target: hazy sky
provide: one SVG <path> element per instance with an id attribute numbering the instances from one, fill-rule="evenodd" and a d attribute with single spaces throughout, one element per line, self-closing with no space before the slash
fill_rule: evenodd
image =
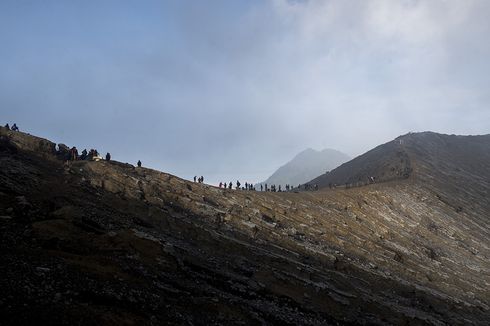
<path id="1" fill-rule="evenodd" d="M 431 131 L 461 134 L 484 134 L 490 132 L 490 0 L 369 1 L 365 0 L 314 1 L 256 0 L 231 1 L 122 1 L 84 0 L 76 1 L 0 0 L 0 124 L 16 122 L 22 130 L 82 149 L 94 147 L 104 153 L 110 151 L 114 159 L 134 164 L 139 158 L 148 166 L 187 178 L 203 174 L 210 183 L 222 180 L 261 181 L 304 148 L 334 148 L 353 156 L 410 131 Z"/>

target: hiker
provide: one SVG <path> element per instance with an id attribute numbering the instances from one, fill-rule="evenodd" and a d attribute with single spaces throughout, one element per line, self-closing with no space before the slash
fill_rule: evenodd
<path id="1" fill-rule="evenodd" d="M 268 187 L 266 183 L 265 185 L 265 189 L 266 193 L 268 191 Z"/>
<path id="2" fill-rule="evenodd" d="M 237 179 L 236 185 L 236 189 L 239 190 L 240 190 L 240 185 L 241 185 L 239 181 Z"/>
<path id="3" fill-rule="evenodd" d="M 281 185 L 279 185 L 278 190 L 278 192 L 282 192 L 281 189 Z"/>
<path id="4" fill-rule="evenodd" d="M 219 188 L 222 188 L 222 182 L 219 183 Z"/>
<path id="5" fill-rule="evenodd" d="M 200 178 L 201 181 L 199 182 L 203 183 L 204 182 L 204 178 L 202 175 Z"/>
<path id="6" fill-rule="evenodd" d="M 261 193 L 263 190 L 263 185 L 261 183 L 260 188 Z"/>
<path id="7" fill-rule="evenodd" d="M 195 181 L 193 182 L 196 182 L 197 176 L 194 176 L 193 180 Z"/>
<path id="8" fill-rule="evenodd" d="M 12 126 L 11 130 L 14 131 L 19 131 L 19 129 L 16 124 L 15 122 Z"/>
<path id="9" fill-rule="evenodd" d="M 78 151 L 74 145 L 70 150 L 70 160 L 74 161 L 77 160 L 78 156 Z"/>
<path id="10" fill-rule="evenodd" d="M 139 160 L 138 159 L 137 166 L 139 167 L 143 166 L 142 165 L 141 161 Z"/>
<path id="11" fill-rule="evenodd" d="M 232 182 L 230 182 L 229 185 L 229 189 L 232 189 Z"/>
<path id="12" fill-rule="evenodd" d="M 106 161 L 110 161 L 111 160 L 111 156 L 109 152 L 107 152 L 106 157 Z"/>
<path id="13" fill-rule="evenodd" d="M 87 156 L 88 154 L 86 149 L 84 149 L 81 154 L 80 159 L 82 160 L 86 160 L 87 158 Z"/>
<path id="14" fill-rule="evenodd" d="M 249 187 L 248 182 L 246 182 L 245 185 L 245 189 L 248 190 L 249 190 L 248 185 Z"/>
<path id="15" fill-rule="evenodd" d="M 8 123 L 5 125 L 5 129 L 6 127 L 9 131 L 10 129 L 10 127 Z"/>

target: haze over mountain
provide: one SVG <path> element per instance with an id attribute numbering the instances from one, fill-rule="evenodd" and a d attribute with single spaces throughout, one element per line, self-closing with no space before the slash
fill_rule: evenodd
<path id="1" fill-rule="evenodd" d="M 113 161 L 64 161 L 66 153 L 56 151 L 54 142 L 0 127 L 0 308 L 0 324 L 6 325 L 52 324 L 57 325 L 231 325 L 490 325 L 490 230 L 489 226 L 490 196 L 490 136 L 451 136 L 432 133 L 409 134 L 377 147 L 316 180 L 323 186 L 330 181 L 347 182 L 348 186 L 309 191 L 275 193 L 221 189 L 204 184 L 192 183 L 163 172 Z M 364 176 L 376 176 L 376 183 L 364 183 Z"/>
<path id="2" fill-rule="evenodd" d="M 1 0 L 0 5 L 0 112 L 3 122 L 17 123 L 22 129 L 48 138 L 111 153 L 117 160 L 134 163 L 139 159 L 147 166 L 189 179 L 199 174 L 214 184 L 224 181 L 260 182 L 300 151 L 308 147 L 320 149 L 327 147 L 339 149 L 353 157 L 409 131 L 431 130 L 444 133 L 467 134 L 487 134 L 490 123 L 490 41 L 490 0 L 287 0 L 119 1 Z"/>
<path id="3" fill-rule="evenodd" d="M 309 148 L 298 154 L 290 161 L 277 170 L 266 180 L 262 184 L 274 185 L 283 187 L 287 184 L 294 186 L 302 184 L 335 168 L 350 159 L 348 155 L 333 149 L 325 149 L 321 151 L 317 151 L 313 149 Z"/>

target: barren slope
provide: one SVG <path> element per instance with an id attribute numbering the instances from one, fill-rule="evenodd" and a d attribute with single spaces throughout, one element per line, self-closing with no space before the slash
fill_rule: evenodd
<path id="1" fill-rule="evenodd" d="M 355 188 L 299 193 L 262 193 L 226 190 L 189 182 L 161 172 L 114 162 L 75 162 L 64 164 L 53 156 L 54 144 L 25 134 L 8 132 L 3 127 L 0 131 L 0 274 L 0 314 L 3 324 L 36 324 L 44 321 L 54 324 L 215 324 L 407 324 L 489 324 L 490 250 L 488 220 L 488 199 L 480 197 L 488 188 L 488 183 L 466 188 L 455 205 L 447 199 L 453 195 L 438 187 L 438 182 L 425 183 L 413 178 Z M 431 166 L 419 164 L 410 168 L 431 175 Z"/>

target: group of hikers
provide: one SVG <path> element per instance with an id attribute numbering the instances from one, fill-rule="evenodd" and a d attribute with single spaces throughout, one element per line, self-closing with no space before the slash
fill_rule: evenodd
<path id="1" fill-rule="evenodd" d="M 88 152 L 85 148 L 80 155 L 76 146 L 69 148 L 67 146 L 60 144 L 56 151 L 58 157 L 66 161 L 89 160 L 95 160 L 93 161 L 103 160 L 99 153 L 96 149 L 91 149 Z M 12 131 L 20 131 L 16 123 L 14 123 L 11 127 L 8 122 L 4 127 L 5 128 Z M 111 154 L 107 151 L 105 158 L 106 162 L 111 160 Z M 142 166 L 142 162 L 138 160 L 137 164 L 138 168 Z M 201 177 L 203 182 L 203 177 Z"/>
<path id="2" fill-rule="evenodd" d="M 280 184 L 277 188 L 275 184 L 269 186 L 266 182 L 263 186 L 261 183 L 260 187 L 261 191 L 263 191 L 263 187 L 267 193 L 268 191 L 273 192 L 278 192 L 289 191 L 293 190 L 293 187 L 291 185 L 287 184 L 285 185 L 285 189 L 282 189 Z"/>
<path id="3" fill-rule="evenodd" d="M 254 191 L 256 190 L 253 184 L 246 182 L 244 186 L 242 188 L 242 185 L 239 180 L 237 180 L 235 189 L 238 190 L 243 190 Z M 229 189 L 233 189 L 233 184 L 234 183 L 230 182 L 228 184 L 225 182 L 220 182 L 219 184 L 219 188 Z"/>
<path id="4" fill-rule="evenodd" d="M 19 131 L 19 129 L 17 125 L 16 124 L 15 122 L 12 126 L 11 128 L 8 123 L 4 126 L 4 127 L 8 129 L 9 130 L 15 131 Z"/>
<path id="5" fill-rule="evenodd" d="M 318 190 L 318 186 L 317 184 L 311 185 L 313 184 L 304 184 L 303 187 L 304 190 L 309 191 L 316 191 Z M 302 184 L 298 185 L 298 189 L 301 189 L 302 185 L 300 185 Z"/>
<path id="6" fill-rule="evenodd" d="M 74 145 L 68 152 L 68 159 L 66 159 L 70 161 L 85 160 L 93 160 L 97 161 L 102 159 L 102 157 L 101 157 L 96 149 L 91 149 L 87 152 L 86 148 L 81 152 L 80 156 L 78 150 Z M 108 152 L 106 155 L 106 160 L 109 161 L 111 160 L 111 154 Z M 61 149 L 57 150 L 60 154 L 61 150 Z"/>
<path id="7" fill-rule="evenodd" d="M 233 182 L 226 183 L 228 182 L 220 182 L 218 187 L 224 189 L 231 189 L 251 191 L 257 191 L 256 185 L 246 182 L 243 186 L 239 180 L 237 180 L 234 186 Z M 265 191 L 266 192 L 286 192 L 293 191 L 294 187 L 288 184 L 287 183 L 283 189 L 281 185 L 276 186 L 275 184 L 271 185 L 265 184 L 261 184 L 257 186 L 261 192 Z M 318 184 L 312 185 L 305 184 L 303 186 L 304 190 L 318 190 Z M 203 176 L 200 177 L 194 176 L 194 182 L 201 183 L 205 182 Z M 303 185 L 299 184 L 297 189 L 300 190 Z"/>
<path id="8" fill-rule="evenodd" d="M 62 148 L 57 149 L 58 155 L 65 156 L 66 161 L 88 160 L 97 161 L 102 160 L 102 158 L 99 153 L 96 149 L 91 149 L 88 151 L 84 149 L 79 156 L 78 150 L 74 145 L 70 150 L 69 148 L 67 155 L 64 155 L 64 152 Z M 111 154 L 107 151 L 105 158 L 106 161 L 111 161 Z M 138 160 L 137 164 L 138 168 L 142 166 L 142 162 Z"/>

